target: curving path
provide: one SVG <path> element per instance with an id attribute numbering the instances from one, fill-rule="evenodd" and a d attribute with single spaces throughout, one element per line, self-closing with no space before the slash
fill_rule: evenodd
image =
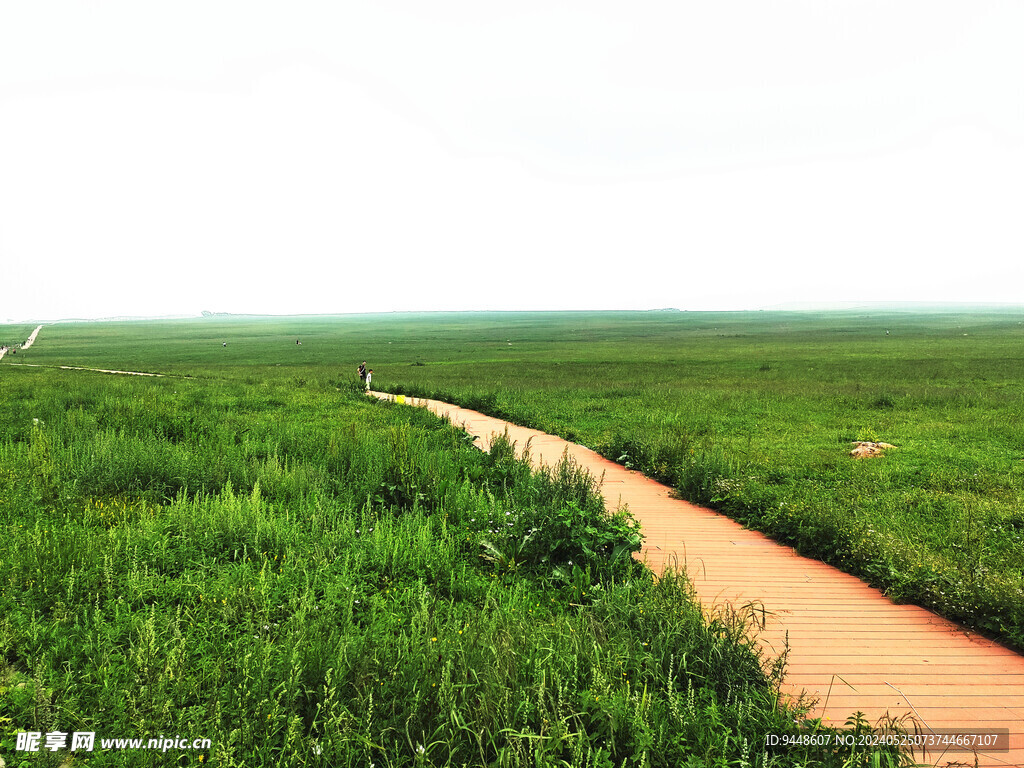
<path id="1" fill-rule="evenodd" d="M 715 512 L 671 497 L 669 488 L 607 460 L 591 450 L 550 435 L 438 401 L 409 398 L 409 404 L 426 407 L 481 438 L 477 445 L 486 450 L 492 435 L 506 432 L 520 448 L 528 443 L 534 463 L 555 463 L 566 453 L 602 481 L 601 488 L 610 509 L 624 502 L 644 527 L 645 546 L 641 554 L 656 573 L 673 564 L 684 565 L 704 606 L 711 612 L 729 604 L 738 608 L 753 604 L 765 622 L 755 636 L 768 655 L 777 656 L 789 646 L 785 691 L 790 697 L 805 693 L 820 701 L 812 715 L 841 725 L 852 712 L 861 711 L 873 722 L 885 716 L 913 716 L 923 729 L 949 729 L 962 732 L 1008 728 L 1010 751 L 981 752 L 978 756 L 980 766 L 1024 766 L 1024 657 L 915 605 L 896 605 L 876 589 L 824 563 L 802 557 L 792 550 Z M 928 765 L 975 764 L 973 754 L 931 752 L 914 757 Z M 377 398 L 393 400 L 396 396 L 373 392 Z"/>

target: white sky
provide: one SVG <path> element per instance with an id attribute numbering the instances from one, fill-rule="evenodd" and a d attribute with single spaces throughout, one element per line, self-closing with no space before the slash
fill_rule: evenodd
<path id="1" fill-rule="evenodd" d="M 369 2 L 3 0 L 0 11 L 0 320 L 200 312 L 314 313 L 442 309 L 751 308 L 796 301 L 1024 301 L 1024 3 L 977 1 L 758 0 L 614 2 L 396 0 Z"/>

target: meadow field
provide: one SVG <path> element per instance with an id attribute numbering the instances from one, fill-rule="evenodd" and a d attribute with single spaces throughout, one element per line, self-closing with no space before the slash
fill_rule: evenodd
<path id="1" fill-rule="evenodd" d="M 0 756 L 6 765 L 563 766 L 838 766 L 900 763 L 902 756 L 855 748 L 767 750 L 765 734 L 798 734 L 803 711 L 779 703 L 780 661 L 760 657 L 746 636 L 743 617 L 705 617 L 681 574 L 657 580 L 631 557 L 642 539 L 628 512 L 608 515 L 591 479 L 568 464 L 538 474 L 501 442 L 483 454 L 466 435 L 422 410 L 369 400 L 356 387 L 354 368 L 365 358 L 386 387 L 432 387 L 498 410 L 538 403 L 523 419 L 567 419 L 552 403 L 582 385 L 557 375 L 563 366 L 587 368 L 568 351 L 587 347 L 571 338 L 540 338 L 565 318 L 381 317 L 208 320 L 190 322 L 65 324 L 44 327 L 34 348 L 0 362 L 0 697 Z M 646 325 L 586 317 L 593 349 L 638 350 L 632 337 Z M 593 385 L 593 398 L 644 398 L 647 384 L 633 378 Z M 156 372 L 159 379 L 59 369 L 57 364 Z M 37 753 L 28 753 L 25 732 L 38 734 Z M 73 753 L 68 748 L 90 733 L 95 741 Z M 580 418 L 578 436 L 596 423 Z"/>
<path id="2" fill-rule="evenodd" d="M 50 327 L 32 359 L 239 378 L 254 381 L 251 360 L 266 362 L 265 377 L 297 386 L 315 386 L 329 373 L 344 378 L 365 358 L 375 370 L 375 388 L 451 401 L 574 440 L 675 487 L 683 498 L 710 506 L 881 587 L 898 600 L 914 602 L 1024 649 L 1024 313 L 1004 311 L 939 313 L 791 312 L 713 313 L 674 312 L 425 314 L 272 319 L 208 318 L 200 322 L 78 325 Z M 847 456 L 854 440 L 881 440 L 898 446 L 881 459 L 854 461 Z"/>
<path id="3" fill-rule="evenodd" d="M 49 342 L 31 350 L 34 360 L 253 380 L 252 360 L 266 363 L 261 376 L 295 386 L 317 386 L 328 374 L 345 378 L 363 358 L 375 369 L 375 388 L 451 401 L 577 441 L 674 486 L 682 497 L 711 506 L 883 588 L 896 599 L 915 602 L 1024 649 L 1024 433 L 1024 314 L 1017 311 L 922 313 L 691 312 L 382 314 L 331 318 L 208 318 L 200 322 L 77 325 L 46 328 Z M 882 440 L 898 446 L 881 459 L 854 461 L 847 456 L 854 440 Z"/>
<path id="4" fill-rule="evenodd" d="M 524 318 L 486 328 L 470 326 L 449 344 L 437 340 L 432 326 L 424 324 L 419 340 L 407 337 L 405 356 L 378 370 L 379 387 L 453 401 L 577 441 L 675 487 L 682 498 L 708 505 L 884 589 L 896 599 L 917 603 L 1024 649 L 1024 315 L 1020 313 L 649 313 Z M 881 459 L 854 461 L 848 457 L 855 440 L 880 440 L 898 446 Z"/>

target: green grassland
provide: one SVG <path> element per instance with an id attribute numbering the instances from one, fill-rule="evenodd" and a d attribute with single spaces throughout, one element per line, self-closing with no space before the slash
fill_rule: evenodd
<path id="1" fill-rule="evenodd" d="M 485 353 L 514 373 L 523 366 L 484 348 L 487 336 L 518 319 L 380 317 L 54 325 L 44 328 L 35 347 L 0 363 L 0 685 L 0 753 L 7 765 L 566 766 L 681 766 L 866 765 L 892 754 L 812 750 L 766 751 L 764 735 L 796 733 L 801 711 L 778 703 L 779 662 L 759 657 L 746 637 L 744 616 L 703 617 L 683 577 L 654 578 L 631 558 L 641 539 L 628 514 L 607 515 L 591 479 L 568 464 L 537 474 L 500 441 L 485 455 L 461 432 L 418 409 L 367 400 L 354 385 L 354 367 L 365 356 L 386 384 L 449 367 L 437 384 L 505 403 L 499 383 L 459 381 L 458 371 L 482 373 Z M 96 732 L 95 753 L 15 752 L 16 731 Z M 176 737 L 211 739 L 210 749 L 162 753 L 100 748 L 100 739 Z M 164 378 L 138 378 L 56 369 L 57 364 L 163 372 Z M 535 372 L 549 352 L 532 320 Z M 533 419 L 558 388 L 549 384 Z"/>
<path id="2" fill-rule="evenodd" d="M 410 362 L 385 368 L 377 378 L 383 388 L 455 400 L 587 444 L 611 458 L 672 484 L 684 498 L 704 503 L 881 586 L 898 599 L 914 601 L 1024 648 L 1024 431 L 1024 322 L 1019 314 L 886 315 L 774 313 L 639 313 L 620 316 L 538 318 L 536 325 L 459 345 L 478 348 L 476 359 L 461 359 L 424 339 Z M 882 440 L 899 446 L 881 459 L 858 462 L 847 457 L 853 440 Z"/>
<path id="3" fill-rule="evenodd" d="M 254 361 L 268 366 L 261 376 L 296 387 L 317 386 L 328 376 L 348 377 L 362 358 L 371 362 L 377 388 L 446 399 L 573 439 L 675 486 L 683 497 L 709 505 L 880 586 L 896 598 L 918 603 L 1024 648 L 1024 430 L 1024 313 L 978 311 L 937 313 L 690 313 L 686 312 L 425 314 L 272 319 L 218 318 L 176 323 L 53 326 L 24 359 L 214 376 L 252 379 Z M 881 459 L 858 462 L 847 457 L 853 440 L 876 438 L 899 446 Z"/>

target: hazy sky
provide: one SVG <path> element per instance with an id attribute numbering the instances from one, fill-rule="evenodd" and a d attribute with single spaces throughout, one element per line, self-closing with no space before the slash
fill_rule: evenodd
<path id="1" fill-rule="evenodd" d="M 1024 3 L 977 0 L 639 2 L 475 1 L 291 2 L 35 0 L 0 4 L 0 320 L 200 312 L 315 313 L 437 309 L 752 308 L 794 301 L 1024 301 Z"/>

